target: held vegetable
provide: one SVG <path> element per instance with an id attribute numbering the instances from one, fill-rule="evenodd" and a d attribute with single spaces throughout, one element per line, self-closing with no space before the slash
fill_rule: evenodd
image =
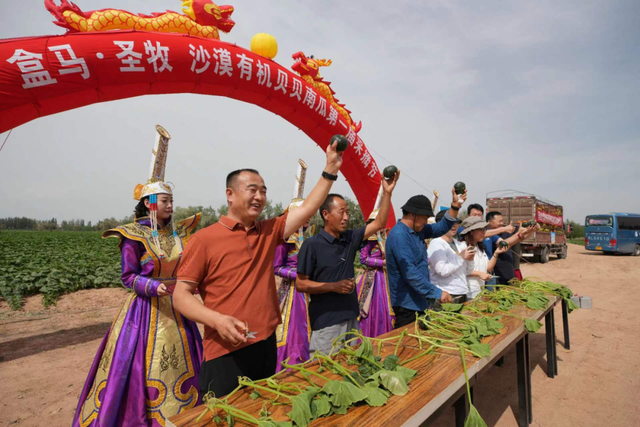
<path id="1" fill-rule="evenodd" d="M 499 242 L 499 247 L 507 248 L 509 247 L 509 243 L 503 240 Z"/>
<path id="2" fill-rule="evenodd" d="M 333 145 L 334 142 L 337 142 L 336 149 L 336 151 L 340 152 L 345 151 L 348 147 L 348 141 L 346 137 L 343 135 L 337 134 L 332 137 L 330 141 L 330 145 Z"/>
<path id="3" fill-rule="evenodd" d="M 456 182 L 454 185 L 454 189 L 456 193 L 456 194 L 461 195 L 465 192 L 466 188 L 466 186 L 464 182 Z"/>
<path id="4" fill-rule="evenodd" d="M 388 166 L 383 170 L 383 174 L 385 178 L 385 179 L 389 180 L 393 179 L 396 174 L 398 170 L 396 166 L 392 165 L 389 166 Z"/>

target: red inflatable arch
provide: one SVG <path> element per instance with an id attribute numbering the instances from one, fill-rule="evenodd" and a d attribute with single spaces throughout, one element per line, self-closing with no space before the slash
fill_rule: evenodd
<path id="1" fill-rule="evenodd" d="M 304 132 L 324 150 L 333 134 L 345 134 L 350 142 L 341 171 L 352 188 L 366 218 L 372 209 L 379 189 L 381 175 L 375 161 L 356 132 L 324 97 L 296 74 L 270 60 L 230 43 L 178 34 L 132 31 L 118 31 L 99 33 L 80 33 L 57 36 L 0 40 L 0 134 L 37 118 L 96 103 L 153 94 L 189 93 L 222 96 L 254 104 L 279 115 Z M 391 212 L 389 226 L 396 222 Z"/>

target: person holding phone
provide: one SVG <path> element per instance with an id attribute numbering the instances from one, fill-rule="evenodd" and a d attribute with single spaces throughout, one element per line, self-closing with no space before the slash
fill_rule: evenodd
<path id="1" fill-rule="evenodd" d="M 472 260 L 466 262 L 466 268 L 467 280 L 469 287 L 468 299 L 473 299 L 480 293 L 485 283 L 493 277 L 489 272 L 493 271 L 500 255 L 505 254 L 514 245 L 526 237 L 536 229 L 535 226 L 526 229 L 516 235 L 511 236 L 506 239 L 498 239 L 491 257 L 488 257 L 485 250 L 485 240 L 486 230 L 489 224 L 478 217 L 467 217 L 460 225 L 465 228 L 460 234 L 463 248 L 476 247 L 475 254 Z"/>
<path id="2" fill-rule="evenodd" d="M 299 251 L 296 289 L 301 292 L 310 294 L 309 313 L 311 328 L 310 353 L 317 351 L 330 354 L 334 339 L 345 333 L 358 328 L 359 305 L 355 285 L 354 261 L 357 254 L 369 237 L 386 226 L 389 213 L 392 193 L 400 174 L 398 171 L 391 180 L 382 179 L 383 195 L 379 212 L 375 220 L 360 228 L 353 230 L 347 230 L 349 218 L 349 209 L 343 197 L 337 194 L 329 194 L 319 210 L 325 225 L 319 234 L 306 240 Z"/>
<path id="3" fill-rule="evenodd" d="M 457 241 L 455 238 L 459 226 L 460 220 L 456 218 L 452 227 L 445 235 L 432 240 L 427 251 L 431 282 L 440 289 L 449 293 L 454 303 L 462 303 L 466 301 L 468 292 L 468 287 L 465 261 L 470 261 L 474 259 L 476 249 L 472 246 L 464 247 L 462 242 Z M 436 223 L 442 221 L 447 211 L 440 211 L 435 217 Z M 441 307 L 439 300 L 433 300 L 432 309 L 439 311 Z"/>

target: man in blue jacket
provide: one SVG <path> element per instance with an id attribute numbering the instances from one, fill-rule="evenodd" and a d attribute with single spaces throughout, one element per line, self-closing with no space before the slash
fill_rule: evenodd
<path id="1" fill-rule="evenodd" d="M 427 224 L 427 219 L 433 215 L 431 203 L 427 197 L 423 195 L 412 196 L 402 208 L 403 216 L 389 233 L 386 243 L 386 257 L 387 273 L 392 304 L 396 316 L 395 327 L 397 328 L 414 322 L 416 313 L 420 313 L 429 308 L 428 299 L 439 300 L 444 303 L 452 302 L 451 296 L 445 291 L 440 290 L 430 282 L 430 277 L 425 239 L 439 237 L 447 233 L 453 225 L 460 209 L 466 198 L 467 193 L 458 196 L 452 188 L 453 199 L 451 207 L 442 220 L 434 224 Z"/>

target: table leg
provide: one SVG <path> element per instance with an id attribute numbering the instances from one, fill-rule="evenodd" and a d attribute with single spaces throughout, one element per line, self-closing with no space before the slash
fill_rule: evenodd
<path id="1" fill-rule="evenodd" d="M 552 332 L 552 314 L 553 310 L 550 310 L 545 316 L 545 331 L 546 345 L 547 367 L 547 376 L 553 379 L 554 375 L 554 366 L 553 362 L 554 352 L 553 345 L 554 347 Z"/>
<path id="2" fill-rule="evenodd" d="M 466 391 L 454 404 L 455 420 L 455 427 L 464 427 L 464 424 L 469 412 L 469 402 Z M 470 389 L 473 391 L 473 388 Z"/>
<path id="3" fill-rule="evenodd" d="M 565 349 L 569 350 L 570 348 L 570 334 L 569 330 L 568 309 L 567 303 L 563 300 L 562 303 L 563 325 L 565 346 L 564 344 Z"/>
<path id="4" fill-rule="evenodd" d="M 555 324 L 555 310 L 551 310 L 552 327 L 553 347 L 552 345 L 553 351 L 553 359 L 554 375 L 558 375 L 557 351 L 557 340 Z"/>
<path id="5" fill-rule="evenodd" d="M 518 427 L 528 427 L 529 423 L 529 406 L 530 399 L 528 395 L 529 386 L 528 384 L 527 365 L 526 361 L 527 357 L 525 339 L 524 337 L 516 343 L 517 365 L 518 397 L 519 404 L 518 417 Z"/>

